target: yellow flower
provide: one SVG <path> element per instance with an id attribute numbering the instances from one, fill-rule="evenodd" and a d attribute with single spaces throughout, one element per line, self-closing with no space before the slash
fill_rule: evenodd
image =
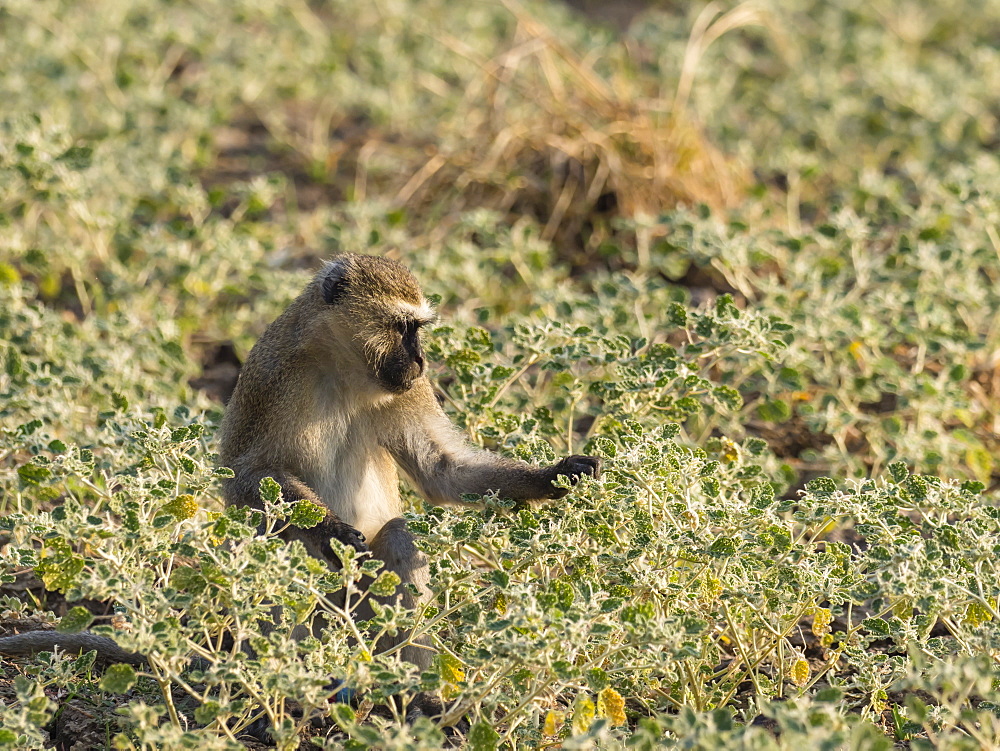
<path id="1" fill-rule="evenodd" d="M 862 352 L 863 348 L 863 344 L 860 340 L 855 340 L 847 347 L 850 353 L 858 363 L 862 363 L 864 358 Z"/>
<path id="2" fill-rule="evenodd" d="M 789 674 L 789 680 L 797 687 L 804 687 L 808 682 L 810 675 L 810 669 L 808 661 L 802 657 L 798 657 L 792 665 Z"/>
<path id="3" fill-rule="evenodd" d="M 721 455 L 722 458 L 725 462 L 730 463 L 737 461 L 739 458 L 739 451 L 736 443 L 727 438 L 723 438 L 722 443 L 723 449 Z"/>
<path id="4" fill-rule="evenodd" d="M 13 286 L 20 283 L 21 279 L 21 276 L 17 269 L 6 263 L 0 263 L 0 286 Z"/>
<path id="5" fill-rule="evenodd" d="M 549 710 L 546 715 L 543 728 L 543 734 L 547 736 L 554 736 L 558 734 L 565 720 L 565 713 L 553 710 Z"/>
<path id="6" fill-rule="evenodd" d="M 703 596 L 706 600 L 713 601 L 717 600 L 722 593 L 723 589 L 721 581 L 719 579 L 709 575 L 702 581 L 702 592 Z"/>
<path id="7" fill-rule="evenodd" d="M 172 515 L 179 521 L 182 521 L 194 517 L 197 512 L 199 507 L 193 496 L 188 494 L 178 496 L 160 508 L 160 510 Z"/>
<path id="8" fill-rule="evenodd" d="M 825 636 L 830 633 L 832 620 L 832 612 L 827 608 L 817 608 L 813 608 L 813 617 L 812 632 L 814 636 L 821 639 Z"/>
<path id="9" fill-rule="evenodd" d="M 625 702 L 623 698 L 615 689 L 608 687 L 598 693 L 597 712 L 599 716 L 607 718 L 612 726 L 624 725 L 626 722 L 626 716 L 624 710 L 625 706 Z"/>

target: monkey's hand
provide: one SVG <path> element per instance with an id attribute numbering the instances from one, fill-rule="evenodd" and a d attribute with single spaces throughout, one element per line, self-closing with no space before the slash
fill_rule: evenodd
<path id="1" fill-rule="evenodd" d="M 316 528 L 326 541 L 333 537 L 344 544 L 352 547 L 359 553 L 365 553 L 369 552 L 365 536 L 357 529 L 341 521 L 328 518 Z M 328 557 L 332 560 L 337 560 L 327 542 L 326 548 L 330 551 Z"/>
<path id="2" fill-rule="evenodd" d="M 576 484 L 582 475 L 588 475 L 595 478 L 600 478 L 601 464 L 600 458 L 582 455 L 572 455 L 561 460 L 549 470 L 552 480 L 561 475 L 566 476 L 572 484 Z M 563 498 L 569 491 L 565 488 L 553 487 L 548 497 L 554 499 Z"/>

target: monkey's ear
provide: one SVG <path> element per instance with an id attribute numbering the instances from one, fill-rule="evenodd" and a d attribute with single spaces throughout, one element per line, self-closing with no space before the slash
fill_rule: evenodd
<path id="1" fill-rule="evenodd" d="M 338 302 L 346 295 L 348 284 L 346 276 L 347 264 L 343 262 L 335 262 L 329 265 L 323 278 L 321 286 L 324 301 L 328 304 L 334 304 Z"/>

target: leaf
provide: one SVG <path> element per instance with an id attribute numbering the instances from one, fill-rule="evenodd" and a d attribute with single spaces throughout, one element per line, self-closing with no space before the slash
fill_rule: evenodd
<path id="1" fill-rule="evenodd" d="M 436 658 L 437 665 L 439 674 L 443 683 L 442 694 L 446 700 L 451 700 L 459 694 L 461 684 L 465 679 L 466 675 L 463 663 L 453 655 L 446 653 L 439 653 Z"/>
<path id="2" fill-rule="evenodd" d="M 259 487 L 260 496 L 263 501 L 270 504 L 277 504 L 280 500 L 282 496 L 281 486 L 273 477 L 265 477 L 260 480 Z"/>
<path id="3" fill-rule="evenodd" d="M 912 500 L 918 502 L 926 500 L 929 488 L 927 480 L 922 476 L 918 475 L 908 476 L 900 485 L 904 495 L 908 500 Z"/>
<path id="4" fill-rule="evenodd" d="M 296 527 L 305 528 L 309 528 L 314 527 L 322 522 L 327 516 L 327 509 L 323 506 L 310 500 L 304 499 L 295 503 L 289 518 L 289 523 Z"/>
<path id="5" fill-rule="evenodd" d="M 774 400 L 768 400 L 759 405 L 757 409 L 757 413 L 761 419 L 770 422 L 782 422 L 789 419 L 792 413 L 790 405 L 785 401 L 778 399 Z"/>
<path id="6" fill-rule="evenodd" d="M 33 463 L 28 463 L 17 468 L 18 475 L 25 485 L 39 485 L 50 477 L 52 473 L 49 468 Z"/>
<path id="7" fill-rule="evenodd" d="M 58 160 L 66 163 L 71 170 L 77 171 L 81 171 L 90 167 L 93 153 L 93 146 L 79 146 L 75 145 L 70 147 L 57 158 Z"/>
<path id="8" fill-rule="evenodd" d="M 543 734 L 547 736 L 557 736 L 565 721 L 565 713 L 553 710 L 549 710 L 546 715 L 543 727 Z"/>
<path id="9" fill-rule="evenodd" d="M 806 483 L 806 490 L 818 496 L 822 497 L 831 495 L 838 489 L 835 481 L 828 477 L 818 477 Z"/>
<path id="10" fill-rule="evenodd" d="M 889 463 L 888 469 L 893 482 L 898 484 L 904 481 L 909 475 L 909 473 L 905 463 L 900 461 Z"/>
<path id="11" fill-rule="evenodd" d="M 492 726 L 485 722 L 481 721 L 475 724 L 470 728 L 468 736 L 468 746 L 471 751 L 494 751 L 497 747 L 500 736 Z"/>
<path id="12" fill-rule="evenodd" d="M 718 386 L 713 389 L 713 397 L 721 404 L 732 410 L 739 410 L 743 405 L 743 399 L 740 393 L 736 389 L 726 386 Z"/>
<path id="13" fill-rule="evenodd" d="M 734 555 L 737 549 L 737 543 L 733 538 L 724 536 L 715 540 L 708 550 L 709 554 L 715 557 L 728 557 Z"/>
<path id="14" fill-rule="evenodd" d="M 867 618 L 862 623 L 863 627 L 870 632 L 878 636 L 886 637 L 890 635 L 890 627 L 887 621 L 881 618 Z"/>
<path id="15" fill-rule="evenodd" d="M 487 575 L 487 579 L 497 586 L 499 588 L 504 589 L 509 586 L 510 577 L 508 573 L 498 570 L 493 570 Z"/>
<path id="16" fill-rule="evenodd" d="M 194 716 L 196 722 L 203 725 L 208 724 L 224 713 L 224 708 L 216 701 L 210 700 L 195 709 Z"/>
<path id="17" fill-rule="evenodd" d="M 685 307 L 679 303 L 673 302 L 668 307 L 666 317 L 668 323 L 675 327 L 683 327 L 687 325 L 687 311 Z"/>
<path id="18" fill-rule="evenodd" d="M 35 568 L 46 588 L 62 592 L 66 591 L 76 583 L 76 578 L 83 570 L 86 564 L 83 557 L 75 553 L 70 545 L 65 539 L 57 537 L 45 541 L 40 555 L 40 559 Z"/>
<path id="19" fill-rule="evenodd" d="M 199 506 L 193 496 L 189 494 L 184 494 L 178 496 L 160 508 L 161 511 L 172 516 L 178 521 L 186 520 L 194 517 L 197 513 Z"/>
<path id="20" fill-rule="evenodd" d="M 90 611 L 81 606 L 73 606 L 61 619 L 56 629 L 61 633 L 76 633 L 85 629 L 92 623 L 94 618 Z"/>
<path id="21" fill-rule="evenodd" d="M 965 463 L 980 482 L 985 484 L 989 484 L 992 476 L 993 467 L 994 463 L 991 454 L 984 447 L 969 448 L 965 453 Z"/>
<path id="22" fill-rule="evenodd" d="M 581 735 L 587 732 L 590 728 L 596 716 L 596 708 L 593 701 L 589 697 L 584 695 L 580 695 L 575 702 L 572 720 L 572 731 L 573 735 Z"/>
<path id="23" fill-rule="evenodd" d="M 100 687 L 102 691 L 113 693 L 124 693 L 130 689 L 137 681 L 136 673 L 131 665 L 119 663 L 109 666 L 105 671 L 100 682 Z"/>
<path id="24" fill-rule="evenodd" d="M 18 741 L 18 737 L 16 733 L 8 728 L 0 728 L 0 746 L 7 746 L 14 747 Z"/>
<path id="25" fill-rule="evenodd" d="M 973 628 L 977 628 L 984 623 L 991 621 L 993 618 L 992 614 L 983 604 L 978 601 L 971 601 L 968 606 L 963 618 L 963 623 Z"/>
<path id="26" fill-rule="evenodd" d="M 716 315 L 720 317 L 727 317 L 740 318 L 740 313 L 734 302 L 733 296 L 728 293 L 716 297 L 715 306 Z"/>
<path id="27" fill-rule="evenodd" d="M 390 571 L 383 571 L 369 587 L 369 591 L 374 595 L 380 597 L 388 597 L 394 594 L 401 581 L 400 577 L 397 573 Z"/>
<path id="28" fill-rule="evenodd" d="M 625 710 L 625 702 L 622 696 L 613 688 L 607 687 L 600 691 L 598 695 L 597 712 L 599 716 L 607 718 L 610 724 L 613 726 L 625 725 L 627 721 Z"/>
<path id="29" fill-rule="evenodd" d="M 179 591 L 191 594 L 197 594 L 203 591 L 208 583 L 200 570 L 194 568 L 189 566 L 177 566 L 171 572 L 169 580 L 170 586 Z"/>
<path id="30" fill-rule="evenodd" d="M 794 661 L 789 671 L 789 680 L 796 686 L 800 688 L 804 687 L 808 682 L 810 675 L 810 667 L 807 660 L 800 657 Z"/>
<path id="31" fill-rule="evenodd" d="M 336 703 L 330 706 L 330 714 L 332 718 L 340 728 L 346 731 L 353 727 L 356 720 L 356 714 L 349 704 L 345 703 Z"/>

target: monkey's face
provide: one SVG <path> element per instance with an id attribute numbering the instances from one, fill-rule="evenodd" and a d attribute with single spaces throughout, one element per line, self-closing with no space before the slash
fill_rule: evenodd
<path id="1" fill-rule="evenodd" d="M 319 291 L 330 312 L 333 340 L 343 343 L 345 332 L 350 338 L 351 359 L 360 355 L 372 380 L 388 393 L 397 394 L 407 391 L 424 372 L 424 355 L 420 341 L 420 328 L 434 319 L 434 312 L 424 297 L 414 277 L 399 263 L 383 258 L 349 254 L 340 257 L 321 272 L 317 279 Z"/>
<path id="2" fill-rule="evenodd" d="M 391 393 L 402 393 L 410 389 L 414 383 L 424 372 L 424 355 L 420 340 L 420 328 L 426 322 L 410 318 L 394 320 L 389 326 L 383 341 L 390 345 L 383 357 L 372 363 L 375 378 L 380 385 Z"/>

